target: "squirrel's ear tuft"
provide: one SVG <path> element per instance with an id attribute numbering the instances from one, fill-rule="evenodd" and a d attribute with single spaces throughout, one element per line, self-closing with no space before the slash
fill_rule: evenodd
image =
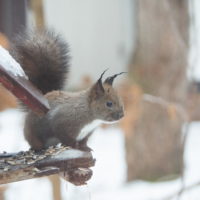
<path id="1" fill-rule="evenodd" d="M 98 98 L 98 97 L 103 95 L 105 92 L 102 82 L 102 80 L 103 76 L 108 69 L 106 69 L 101 75 L 100 77 L 94 85 L 91 90 L 91 96 L 94 100 L 94 98 Z"/>
<path id="2" fill-rule="evenodd" d="M 99 90 L 101 90 L 101 92 L 104 92 L 104 90 L 103 86 L 102 81 L 103 76 L 108 69 L 104 70 L 104 71 L 101 75 L 96 84 L 96 85 Z"/>
<path id="3" fill-rule="evenodd" d="M 117 74 L 116 74 L 107 78 L 106 79 L 104 82 L 104 84 L 107 84 L 112 86 L 114 79 L 118 76 L 122 74 L 126 73 L 128 72 L 122 72 Z"/>

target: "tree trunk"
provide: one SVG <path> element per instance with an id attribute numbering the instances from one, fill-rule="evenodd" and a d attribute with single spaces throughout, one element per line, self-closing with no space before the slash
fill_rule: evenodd
<path id="1" fill-rule="evenodd" d="M 154 180 L 166 176 L 174 174 L 181 174 L 183 165 L 183 155 L 184 143 L 182 140 L 182 126 L 185 119 L 177 105 L 183 105 L 186 95 L 186 88 L 187 84 L 186 75 L 187 62 L 188 58 L 189 19 L 188 2 L 185 0 L 150 0 L 137 0 L 138 39 L 136 50 L 130 66 L 130 70 L 133 80 L 140 86 L 143 93 L 148 93 L 162 98 L 152 98 L 144 100 L 143 94 L 135 107 L 138 109 L 137 118 L 133 122 L 131 131 L 126 136 L 126 148 L 128 168 L 128 180 L 139 179 L 137 178 Z M 162 99 L 172 103 L 163 103 Z M 129 110 L 126 112 L 135 112 Z"/>

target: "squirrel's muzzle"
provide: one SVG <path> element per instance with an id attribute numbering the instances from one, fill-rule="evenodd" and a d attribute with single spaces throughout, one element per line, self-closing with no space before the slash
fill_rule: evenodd
<path id="1" fill-rule="evenodd" d="M 122 118 L 124 116 L 124 112 L 122 111 L 118 112 L 112 113 L 112 117 L 114 120 L 118 120 Z"/>

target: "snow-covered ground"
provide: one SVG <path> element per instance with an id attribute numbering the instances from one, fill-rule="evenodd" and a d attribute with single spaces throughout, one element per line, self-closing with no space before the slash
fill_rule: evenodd
<path id="1" fill-rule="evenodd" d="M 154 183 L 140 181 L 136 181 L 129 184 L 125 183 L 126 175 L 125 154 L 124 150 L 123 135 L 119 129 L 115 128 L 111 128 L 107 129 L 98 129 L 91 139 L 90 145 L 94 150 L 93 155 L 97 159 L 96 166 L 93 168 L 94 174 L 87 186 L 76 187 L 62 180 L 62 191 L 63 199 L 72 200 L 129 200 L 161 200 L 177 191 L 180 187 L 181 183 L 179 179 L 173 181 Z M 24 117 L 23 114 L 13 110 L 7 110 L 7 111 L 0 113 L 0 151 L 16 152 L 16 151 L 28 149 L 28 145 L 24 140 L 22 130 Z M 19 182 L 7 185 L 8 188 L 5 194 L 7 200 L 14 200 L 18 199 L 23 200 L 41 200 L 45 199 L 52 200 L 51 185 L 47 177 L 41 179 L 37 179 Z M 185 175 L 186 185 L 189 185 L 199 180 L 200 180 L 200 175 L 199 171 L 200 167 L 200 141 L 200 123 L 195 122 L 190 125 L 190 131 L 186 146 L 185 157 L 186 168 Z M 196 187 L 195 189 L 185 192 L 181 199 L 184 200 L 200 200 L 200 188 Z"/>

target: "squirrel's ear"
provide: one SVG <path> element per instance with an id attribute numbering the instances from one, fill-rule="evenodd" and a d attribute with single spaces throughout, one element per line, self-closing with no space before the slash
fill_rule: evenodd
<path id="1" fill-rule="evenodd" d="M 122 72 L 117 74 L 116 74 L 107 78 L 106 79 L 104 82 L 104 84 L 107 84 L 112 86 L 114 79 L 118 76 L 122 74 L 126 73 L 128 72 Z"/>
<path id="2" fill-rule="evenodd" d="M 104 88 L 102 82 L 102 80 L 103 76 L 108 69 L 106 69 L 101 75 L 96 84 L 97 89 L 102 92 L 104 92 Z"/>
<path id="3" fill-rule="evenodd" d="M 105 91 L 102 83 L 102 78 L 104 74 L 107 70 L 107 68 L 101 75 L 99 79 L 97 81 L 92 88 L 91 93 L 92 96 L 94 97 L 98 97 L 103 95 Z"/>

